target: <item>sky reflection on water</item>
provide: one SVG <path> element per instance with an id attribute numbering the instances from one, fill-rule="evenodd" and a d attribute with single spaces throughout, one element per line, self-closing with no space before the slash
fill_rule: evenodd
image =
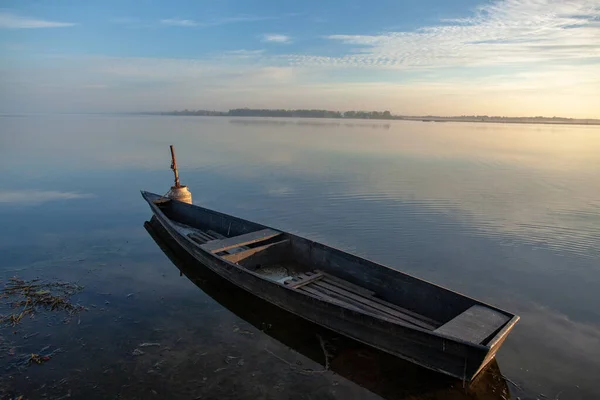
<path id="1" fill-rule="evenodd" d="M 196 203 L 316 239 L 375 260 L 518 313 L 523 317 L 498 356 L 500 371 L 525 390 L 510 389 L 522 398 L 543 393 L 551 398 L 562 391 L 561 398 L 587 398 L 599 395 L 593 371 L 600 370 L 600 295 L 597 290 L 600 280 L 600 186 L 595 183 L 600 175 L 600 130 L 596 127 L 476 124 L 438 124 L 392 121 L 387 128 L 360 124 L 351 127 L 291 120 L 275 124 L 273 120 L 242 123 L 225 118 L 130 116 L 34 116 L 0 119 L 0 173 L 0 220 L 4 229 L 0 231 L 0 266 L 4 276 L 20 275 L 77 280 L 87 285 L 81 300 L 97 306 L 83 315 L 82 325 L 64 328 L 72 335 L 91 335 L 102 324 L 97 341 L 119 348 L 102 356 L 107 363 L 128 359 L 128 368 L 139 361 L 127 358 L 135 344 L 126 336 L 135 330 L 135 315 L 145 315 L 143 324 L 163 326 L 167 321 L 179 327 L 161 337 L 171 339 L 197 318 L 222 309 L 196 288 L 171 276 L 172 266 L 141 226 L 150 215 L 139 194 L 140 189 L 165 193 L 171 183 L 168 144 L 176 146 L 182 182 L 190 186 Z M 217 336 L 224 322 L 215 318 L 202 326 L 202 335 Z M 35 379 L 50 379 L 42 368 Z M 176 312 L 177 318 L 166 316 L 165 310 Z M 112 301 L 97 293 L 110 293 Z M 55 334 L 58 343 L 66 336 Z"/>

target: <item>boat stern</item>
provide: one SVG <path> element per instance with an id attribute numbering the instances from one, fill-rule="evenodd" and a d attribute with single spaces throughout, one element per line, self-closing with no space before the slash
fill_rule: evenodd
<path id="1" fill-rule="evenodd" d="M 486 345 L 489 349 L 483 361 L 471 378 L 471 380 L 473 379 L 481 372 L 487 367 L 494 358 L 496 354 L 520 318 L 519 316 L 513 315 L 511 319 L 502 327 Z"/>

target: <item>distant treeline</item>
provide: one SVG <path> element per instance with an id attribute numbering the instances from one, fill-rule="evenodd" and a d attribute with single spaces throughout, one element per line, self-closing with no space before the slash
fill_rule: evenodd
<path id="1" fill-rule="evenodd" d="M 232 109 L 226 112 L 203 110 L 189 110 L 165 112 L 157 113 L 163 115 L 206 116 L 230 116 L 253 117 L 283 117 L 306 118 L 341 118 L 364 119 L 388 119 L 401 118 L 393 116 L 389 111 L 378 112 L 380 111 L 348 111 L 344 112 L 315 109 L 300 109 L 296 110 L 276 109 L 258 109 L 243 108 L 239 109 Z"/>
<path id="2" fill-rule="evenodd" d="M 171 111 L 165 112 L 151 113 L 149 114 L 171 115 L 194 116 L 227 116 L 230 114 L 227 112 L 216 111 L 204 110 L 188 110 L 186 109 L 182 111 Z"/>
<path id="3" fill-rule="evenodd" d="M 530 117 L 514 117 L 479 115 L 467 115 L 446 117 L 440 116 L 408 116 L 394 115 L 389 111 L 335 111 L 316 109 L 299 109 L 295 110 L 277 109 L 261 109 L 240 108 L 227 111 L 193 110 L 142 113 L 142 114 L 161 115 L 194 116 L 255 117 L 327 118 L 338 119 L 366 119 L 389 120 L 412 120 L 428 122 L 481 122 L 504 123 L 561 124 L 585 124 L 596 125 L 600 124 L 600 119 L 579 119 L 556 117 L 544 117 L 540 116 Z"/>

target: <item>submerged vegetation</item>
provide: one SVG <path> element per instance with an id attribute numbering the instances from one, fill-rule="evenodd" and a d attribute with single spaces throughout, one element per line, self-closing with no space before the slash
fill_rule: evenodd
<path id="1" fill-rule="evenodd" d="M 76 284 L 65 282 L 43 282 L 38 279 L 28 281 L 15 277 L 11 277 L 5 284 L 0 293 L 0 298 L 6 301 L 2 304 L 8 306 L 10 310 L 15 310 L 5 315 L 0 315 L 0 325 L 8 324 L 14 326 L 20 323 L 25 316 L 34 316 L 39 310 L 58 311 L 65 311 L 70 316 L 85 309 L 84 307 L 78 304 L 73 304 L 69 301 L 71 296 L 81 291 L 83 287 Z"/>

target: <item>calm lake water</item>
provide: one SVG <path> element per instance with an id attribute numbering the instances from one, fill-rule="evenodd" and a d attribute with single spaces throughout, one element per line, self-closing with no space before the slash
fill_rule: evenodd
<path id="1" fill-rule="evenodd" d="M 194 117 L 57 115 L 51 116 L 0 116 L 0 277 L 74 281 L 86 287 L 72 300 L 88 308 L 66 324 L 57 313 L 41 313 L 15 327 L 0 327 L 0 397 L 57 398 L 64 396 L 96 398 L 390 399 L 411 398 L 467 399 L 540 398 L 581 399 L 600 398 L 600 182 L 600 127 L 576 126 L 272 119 L 239 119 Z M 190 186 L 195 203 L 305 236 L 374 260 L 519 314 L 522 318 L 497 356 L 497 362 L 467 391 L 458 383 L 355 343 L 274 308 L 193 265 L 147 223 L 152 214 L 138 192 L 142 189 L 164 194 L 172 183 L 168 144 L 176 147 L 182 182 Z M 23 354 L 58 351 L 43 365 L 16 365 Z"/>

